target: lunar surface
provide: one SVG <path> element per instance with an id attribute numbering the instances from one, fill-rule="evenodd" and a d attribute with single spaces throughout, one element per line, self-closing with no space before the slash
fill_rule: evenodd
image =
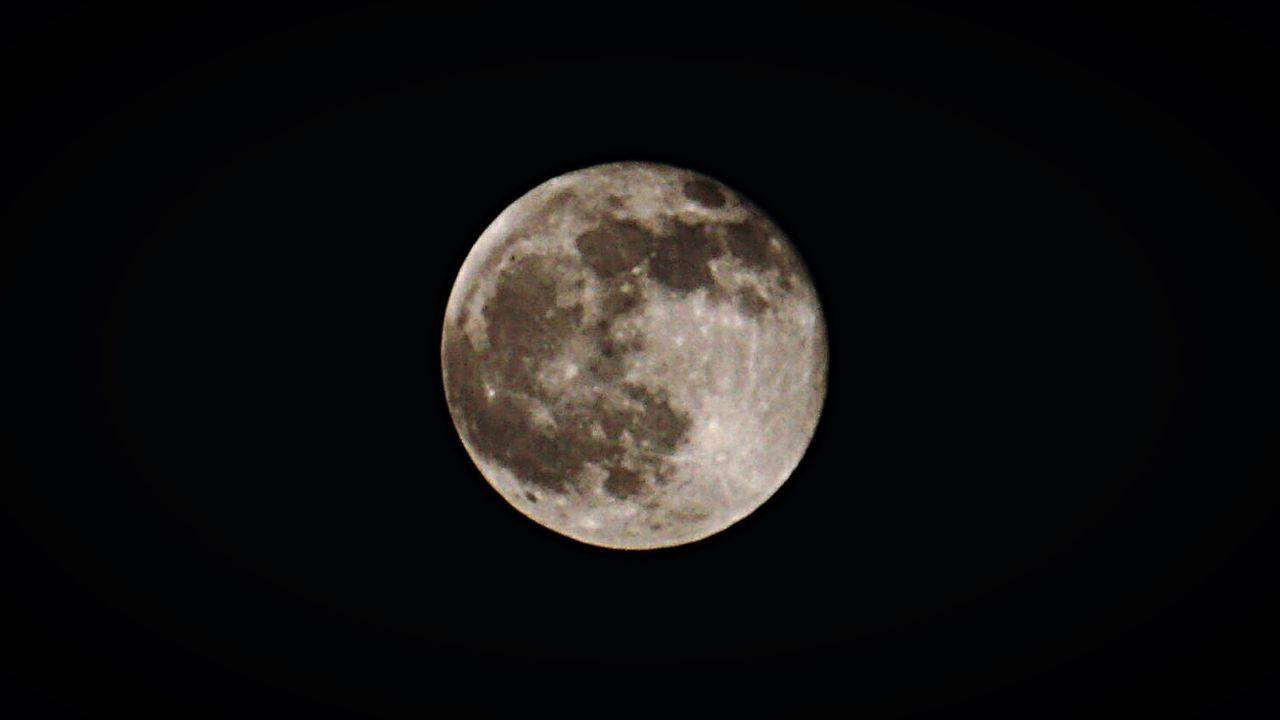
<path id="1" fill-rule="evenodd" d="M 582 169 L 546 181 L 512 203 L 482 233 L 461 268 L 448 303 L 442 336 L 442 363 L 447 402 L 463 444 L 485 478 L 510 504 L 539 524 L 579 541 L 612 548 L 643 549 L 685 544 L 719 532 L 756 510 L 786 481 L 800 461 L 815 431 L 826 391 L 827 343 L 821 308 L 808 273 L 788 239 L 761 210 L 727 186 L 689 170 L 648 163 L 615 163 Z"/>

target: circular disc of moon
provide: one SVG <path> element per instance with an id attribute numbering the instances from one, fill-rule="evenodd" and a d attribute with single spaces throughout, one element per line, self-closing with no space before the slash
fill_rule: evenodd
<path id="1" fill-rule="evenodd" d="M 447 402 L 462 442 L 484 477 L 513 507 L 545 527 L 585 543 L 618 549 L 646 549 L 684 544 L 715 534 L 750 514 L 775 493 L 797 467 L 815 431 L 826 392 L 827 350 L 825 326 L 814 285 L 790 241 L 763 211 L 723 183 L 689 170 L 649 163 L 625 162 L 590 167 L 548 180 L 513 202 L 486 228 L 463 263 L 448 301 L 442 339 L 442 370 Z"/>

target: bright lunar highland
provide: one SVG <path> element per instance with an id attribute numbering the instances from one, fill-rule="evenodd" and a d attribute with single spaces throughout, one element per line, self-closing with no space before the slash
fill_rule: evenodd
<path id="1" fill-rule="evenodd" d="M 618 549 L 643 549 L 686 544 L 721 531 L 756 510 L 790 477 L 812 439 L 825 397 L 828 356 L 824 318 L 809 274 L 787 237 L 763 211 L 723 183 L 689 170 L 649 163 L 625 162 L 591 167 L 550 179 L 516 200 L 484 230 L 461 267 L 448 302 L 442 336 L 442 368 L 447 401 L 462 442 L 484 477 L 512 506 L 541 525 L 582 542 Z"/>

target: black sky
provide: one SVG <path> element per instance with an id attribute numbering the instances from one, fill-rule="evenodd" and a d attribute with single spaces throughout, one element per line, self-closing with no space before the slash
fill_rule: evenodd
<path id="1" fill-rule="evenodd" d="M 1154 14 L 964 13 L 891 7 L 820 18 L 733 15 L 702 23 L 660 15 L 462 20 L 390 5 L 302 14 L 77 7 L 4 22 L 6 218 L 0 268 L 7 375 L 3 499 L 6 566 L 0 712 L 11 717 L 199 716 L 416 717 L 436 709 L 830 708 L 889 717 L 952 717 L 967 712 L 1069 717 L 1102 709 L 1165 717 L 1232 717 L 1274 687 L 1275 425 L 1265 341 L 1273 334 L 1276 38 L 1257 19 L 1176 2 Z M 830 392 L 813 446 L 790 482 L 753 516 L 705 542 L 654 553 L 621 553 L 580 545 L 529 523 L 487 486 L 459 443 L 443 400 L 438 343 L 447 293 L 472 241 L 505 205 L 546 178 L 590 164 L 634 158 L 691 167 L 735 187 L 771 214 L 805 257 L 821 295 L 831 338 Z"/>

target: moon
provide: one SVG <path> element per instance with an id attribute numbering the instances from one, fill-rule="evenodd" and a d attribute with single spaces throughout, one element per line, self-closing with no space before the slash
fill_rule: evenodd
<path id="1" fill-rule="evenodd" d="M 619 162 L 585 168 L 549 179 L 514 201 L 483 231 L 462 265 L 449 298 L 442 333 L 442 370 L 447 403 L 462 443 L 486 481 L 519 512 L 547 528 L 584 543 L 618 549 L 648 549 L 692 543 L 723 530 L 758 509 L 793 474 L 814 435 L 826 393 L 828 354 L 824 319 L 812 279 L 789 239 L 761 209 L 722 182 L 691 170 L 653 163 Z"/>

